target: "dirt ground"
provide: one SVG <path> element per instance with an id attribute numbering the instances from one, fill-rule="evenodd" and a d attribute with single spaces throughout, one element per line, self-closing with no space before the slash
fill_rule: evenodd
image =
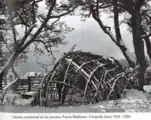
<path id="1" fill-rule="evenodd" d="M 83 106 L 73 107 L 71 106 L 67 107 L 49 108 L 45 108 L 43 107 L 41 108 L 37 106 L 36 107 L 32 107 L 29 105 L 9 105 L 0 105 L 0 112 L 15 112 L 32 113 L 36 112 L 43 113 L 60 112 L 67 112 L 74 113 L 78 112 L 82 113 L 89 112 L 125 112 L 151 112 L 151 94 L 147 94 L 140 91 L 134 90 L 127 90 L 125 95 L 120 99 L 116 100 L 103 101 L 97 104 L 81 105 Z M 21 102 L 23 102 L 22 100 Z"/>

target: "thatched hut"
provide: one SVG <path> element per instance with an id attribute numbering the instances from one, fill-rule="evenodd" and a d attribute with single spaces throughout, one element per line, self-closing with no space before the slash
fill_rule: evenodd
<path id="1" fill-rule="evenodd" d="M 83 104 L 96 103 L 103 100 L 116 99 L 121 97 L 122 93 L 124 93 L 124 89 L 127 88 L 128 84 L 128 80 L 127 79 L 123 68 L 118 61 L 111 57 L 106 57 L 99 55 L 95 55 L 88 52 L 87 52 L 75 51 L 77 52 L 73 52 L 65 53 L 64 55 L 55 65 L 53 69 L 43 80 L 41 86 L 39 100 L 40 98 L 41 104 L 43 99 L 44 104 L 47 106 L 51 105 L 52 107 L 58 100 L 57 104 L 61 105 L 78 104 Z"/>

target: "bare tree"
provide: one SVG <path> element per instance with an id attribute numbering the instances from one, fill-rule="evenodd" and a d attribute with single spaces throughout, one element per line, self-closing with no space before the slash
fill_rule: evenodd
<path id="1" fill-rule="evenodd" d="M 140 75 L 139 73 L 140 77 L 139 75 L 140 83 L 140 89 L 143 90 L 143 86 L 145 82 L 144 80 L 144 76 L 146 67 L 145 55 L 144 50 L 144 44 L 141 38 L 141 18 L 140 9 L 142 5 L 142 1 L 145 1 L 143 0 L 141 1 L 139 0 L 136 4 L 134 9 L 132 13 L 132 25 L 133 41 L 135 52 L 138 64 L 140 65 Z"/>
<path id="2" fill-rule="evenodd" d="M 119 20 L 118 15 L 119 17 L 118 13 L 119 14 L 117 7 L 118 7 L 117 5 L 117 1 L 110 0 L 104 1 L 106 0 L 88 0 L 88 2 L 84 0 L 82 0 L 84 1 L 80 3 L 81 8 L 82 6 L 82 12 L 83 10 L 82 15 L 84 17 L 90 17 L 92 14 L 92 16 L 97 23 L 98 23 L 100 27 L 104 32 L 105 33 L 109 36 L 114 43 L 118 46 L 128 62 L 130 66 L 130 67 L 134 68 L 135 66 L 135 61 L 134 61 L 132 53 L 130 51 L 124 42 L 124 40 L 122 38 L 120 31 L 119 24 Z M 113 7 L 114 5 L 114 12 L 113 10 L 114 15 L 114 19 L 115 31 L 116 35 L 115 37 L 111 30 L 110 26 L 107 26 L 102 22 L 101 17 L 101 11 L 104 11 L 106 9 L 112 9 Z M 85 11 L 89 11 L 89 13 L 85 13 Z"/>
<path id="3" fill-rule="evenodd" d="M 139 70 L 140 74 L 139 75 L 139 81 L 140 89 L 142 90 L 145 82 L 144 79 L 144 74 L 146 66 L 145 55 L 144 48 L 144 44 L 143 40 L 144 38 L 147 46 L 148 53 L 150 53 L 150 42 L 148 38 L 147 39 L 148 35 L 145 28 L 144 32 L 146 33 L 142 32 L 141 17 L 141 13 L 145 11 L 146 10 L 142 10 L 142 6 L 149 3 L 147 2 L 151 0 L 144 1 L 146 0 L 138 0 L 134 1 L 130 0 L 89 0 L 87 1 L 83 0 L 83 2 L 79 4 L 82 6 L 83 14 L 85 11 L 89 11 L 90 12 L 82 15 L 85 17 L 89 17 L 91 14 L 94 19 L 99 25 L 102 29 L 121 50 L 128 62 L 131 67 L 135 67 L 135 61 L 132 60 L 130 56 L 131 56 L 131 54 L 124 43 L 124 39 L 123 41 L 120 31 L 119 24 L 119 13 L 125 13 L 125 12 L 129 13 L 131 22 L 132 34 L 133 38 L 133 42 L 137 63 L 140 69 Z M 114 24 L 116 36 L 113 35 L 109 26 L 104 25 L 101 19 L 100 15 L 101 11 L 105 11 L 105 10 L 109 11 L 113 13 L 114 13 Z"/>
<path id="4" fill-rule="evenodd" d="M 144 37 L 144 38 L 147 50 L 147 53 L 151 61 L 151 45 L 150 38 L 147 36 Z"/>
<path id="5" fill-rule="evenodd" d="M 4 32 L 6 27 L 5 26 L 6 22 L 4 18 L 1 16 L 4 15 L 5 8 L 4 10 L 5 7 L 2 0 L 0 2 L 0 17 L 1 15 L 0 22 L 0 69 L 5 65 L 5 61 L 7 60 L 6 54 L 4 50 L 4 48 L 5 44 L 3 43 L 4 39 Z M 0 89 L 2 89 L 2 80 L 0 83 Z"/>
<path id="6" fill-rule="evenodd" d="M 143 38 L 146 45 L 147 51 L 147 53 L 151 61 L 151 44 L 150 40 L 151 32 L 151 7 L 149 3 L 147 1 L 146 3 L 145 1 L 144 6 L 141 10 L 141 26 L 142 36 L 142 40 Z"/>
<path id="7" fill-rule="evenodd" d="M 118 2 L 118 0 L 113 0 L 113 6 L 114 20 L 114 25 L 115 31 L 117 42 L 117 46 L 119 46 L 123 53 L 123 54 L 127 60 L 130 66 L 134 67 L 135 65 L 134 61 L 131 60 L 129 54 L 128 52 L 127 54 L 127 48 L 125 46 L 124 47 L 122 43 L 123 41 L 120 29 L 119 18 Z"/>
<path id="8" fill-rule="evenodd" d="M 143 90 L 143 86 L 145 83 L 144 79 L 144 75 L 146 67 L 145 53 L 144 50 L 144 43 L 142 39 L 142 34 L 141 17 L 141 9 L 145 2 L 145 0 L 140 0 L 132 1 L 124 0 L 124 8 L 131 16 L 130 20 L 131 20 L 132 31 L 133 41 L 134 48 L 137 61 L 137 63 L 139 67 L 139 84 L 140 88 L 139 89 Z"/>
<path id="9" fill-rule="evenodd" d="M 15 1 L 7 0 L 8 15 L 7 15 L 9 20 L 10 18 L 10 23 L 11 29 L 13 36 L 13 51 L 9 59 L 3 68 L 1 69 L 0 74 L 0 81 L 1 81 L 4 75 L 8 73 L 9 70 L 13 65 L 16 60 L 21 54 L 22 53 L 33 44 L 42 44 L 47 51 L 50 52 L 52 47 L 55 47 L 60 44 L 64 43 L 63 40 L 65 36 L 66 33 L 71 31 L 71 30 L 65 23 L 60 21 L 60 18 L 74 11 L 77 6 L 76 2 L 71 3 L 61 2 L 60 4 L 58 0 L 46 0 L 46 8 L 47 14 L 45 15 L 38 13 L 39 3 L 45 0 L 31 0 L 25 1 L 27 0 L 18 1 L 20 0 Z M 16 26 L 17 26 L 20 25 L 25 29 L 24 34 L 24 36 L 20 38 L 17 37 L 17 33 Z M 40 49 L 38 50 L 44 50 L 42 49 L 38 48 Z"/>

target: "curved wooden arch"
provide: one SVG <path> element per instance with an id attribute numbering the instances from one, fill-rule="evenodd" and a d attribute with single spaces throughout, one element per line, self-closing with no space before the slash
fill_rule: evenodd
<path id="1" fill-rule="evenodd" d="M 46 103 L 48 102 L 49 104 L 49 96 L 55 91 L 56 91 L 57 97 L 55 100 L 60 102 L 59 106 L 60 105 L 65 105 L 69 95 L 70 93 L 71 95 L 72 96 L 78 96 L 76 92 L 81 91 L 78 93 L 81 97 L 76 99 L 81 99 L 80 103 L 84 104 L 89 103 L 95 103 L 104 100 L 112 99 L 116 99 L 120 97 L 124 90 L 128 85 L 128 81 L 126 77 L 125 72 L 123 68 L 118 61 L 113 58 L 109 57 L 105 57 L 97 55 L 94 55 L 90 53 L 77 51 L 78 52 L 71 52 L 67 54 L 60 59 L 55 66 L 51 72 L 44 78 L 42 85 L 40 98 L 45 98 L 44 102 L 46 106 L 50 106 Z M 74 94 L 69 92 L 73 90 Z M 51 88 L 52 92 L 48 92 Z M 73 99 L 69 102 L 72 103 Z"/>

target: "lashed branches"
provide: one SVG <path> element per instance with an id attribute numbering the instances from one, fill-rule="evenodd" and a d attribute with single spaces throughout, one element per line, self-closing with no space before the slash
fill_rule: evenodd
<path id="1" fill-rule="evenodd" d="M 97 90 L 95 94 L 94 95 L 93 100 L 92 98 L 92 103 L 93 103 L 98 94 L 100 86 L 102 89 L 103 87 L 102 83 L 105 83 L 106 78 L 109 72 L 111 72 L 115 70 L 117 68 L 113 68 L 109 70 L 105 70 L 107 71 L 103 74 L 105 75 L 102 75 L 101 80 L 99 82 Z M 102 98 L 103 100 L 103 97 Z"/>
<path id="2" fill-rule="evenodd" d="M 121 73 L 117 75 L 115 80 L 115 78 L 111 79 L 114 80 L 113 85 L 112 83 L 111 89 L 107 97 L 107 99 L 108 101 L 111 94 L 114 90 L 115 86 L 117 82 L 123 75 L 123 73 Z"/>
<path id="3" fill-rule="evenodd" d="M 41 83 L 39 87 L 39 97 L 40 95 L 39 100 L 39 104 L 41 107 L 43 103 L 43 98 L 47 98 L 48 98 L 49 93 L 47 92 L 48 90 L 49 85 L 52 85 L 50 84 L 54 82 L 52 81 L 55 76 L 55 75 L 57 72 L 57 70 L 60 64 L 66 55 L 64 55 L 54 66 L 52 71 L 48 71 L 41 82 Z M 76 44 L 67 52 L 70 53 L 68 52 L 73 52 L 74 48 L 75 48 Z M 46 99 L 45 99 L 44 103 L 45 102 L 48 100 Z"/>
<path id="4" fill-rule="evenodd" d="M 73 88 L 74 93 L 71 93 L 71 96 L 79 97 L 79 93 L 81 97 L 77 98 L 77 101 L 82 101 L 80 102 L 84 104 L 87 103 L 94 103 L 98 102 L 102 100 L 112 99 L 116 99 L 120 97 L 124 90 L 128 85 L 128 79 L 126 79 L 123 68 L 120 65 L 115 59 L 107 58 L 105 58 L 101 56 L 93 55 L 89 53 L 87 53 L 76 51 L 78 52 L 70 52 L 66 54 L 61 58 L 56 66 L 52 71 L 50 76 L 49 77 L 45 87 L 42 88 L 42 92 L 46 93 L 46 96 L 42 96 L 40 97 L 46 98 L 47 103 L 49 103 L 49 100 L 58 99 L 56 98 L 51 98 L 51 94 L 52 93 L 48 92 L 54 82 L 58 91 L 58 96 L 62 98 L 58 98 L 63 106 L 64 102 L 65 103 L 68 98 L 70 94 L 69 94 L 72 90 Z M 70 98 L 71 102 L 69 103 L 73 103 L 72 102 L 73 97 Z M 76 99 L 74 98 L 73 102 Z"/>
<path id="5" fill-rule="evenodd" d="M 77 63 L 71 61 L 71 59 L 64 59 L 68 62 L 70 62 L 74 65 L 75 69 L 80 69 L 80 67 L 81 66 L 77 65 Z M 84 74 L 85 77 L 90 78 L 92 76 L 90 75 L 83 69 L 79 70 Z M 96 88 L 97 88 L 94 82 L 92 80 L 92 84 L 96 90 Z"/>
<path id="6" fill-rule="evenodd" d="M 68 65 L 67 69 L 66 69 L 63 82 L 68 84 L 69 81 L 67 81 L 68 73 L 70 68 L 72 64 L 73 59 L 71 59 L 71 61 Z M 63 86 L 63 88 L 61 90 L 61 95 L 60 98 L 61 96 L 61 101 L 63 101 L 63 94 L 65 90 L 65 86 Z"/>
<path id="7" fill-rule="evenodd" d="M 83 101 L 85 101 L 85 97 L 88 87 L 89 83 L 91 82 L 92 78 L 94 75 L 94 74 L 98 69 L 99 68 L 104 66 L 104 64 L 101 64 L 97 66 L 91 73 L 87 81 L 87 82 L 84 92 Z M 97 89 L 96 90 L 97 92 Z"/>

